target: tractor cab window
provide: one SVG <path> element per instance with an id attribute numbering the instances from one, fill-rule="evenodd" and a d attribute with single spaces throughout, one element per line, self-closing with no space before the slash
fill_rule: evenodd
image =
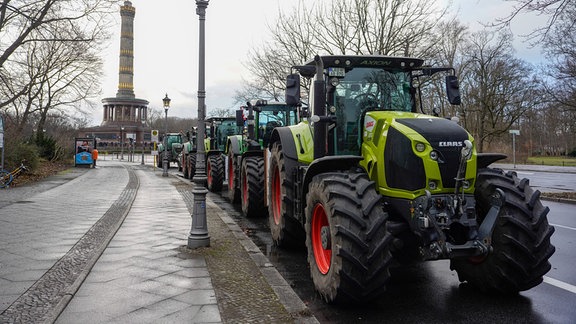
<path id="1" fill-rule="evenodd" d="M 274 128 L 283 126 L 292 125 L 296 124 L 296 112 L 292 107 L 284 105 L 269 105 L 263 107 L 262 111 L 258 114 L 258 124 L 259 132 L 261 132 L 264 145 L 267 145 L 269 139 L 271 135 Z"/>
<path id="2" fill-rule="evenodd" d="M 181 136 L 177 135 L 170 136 L 170 134 L 167 138 L 168 145 L 171 145 L 175 143 L 182 143 L 182 141 Z"/>
<path id="3" fill-rule="evenodd" d="M 235 119 L 227 119 L 222 121 L 222 122 L 217 129 L 217 133 L 216 135 L 217 141 L 217 145 L 219 149 L 223 149 L 228 137 L 237 134 L 241 134 L 241 127 L 237 126 Z"/>
<path id="4" fill-rule="evenodd" d="M 334 139 L 335 143 L 335 154 L 339 155 L 350 154 L 356 155 L 360 153 L 361 123 L 366 111 L 412 111 L 414 102 L 410 90 L 410 73 L 403 71 L 391 71 L 373 68 L 355 68 L 346 72 L 344 78 L 339 79 L 332 92 L 332 97 L 328 99 L 334 108 L 337 121 Z"/>

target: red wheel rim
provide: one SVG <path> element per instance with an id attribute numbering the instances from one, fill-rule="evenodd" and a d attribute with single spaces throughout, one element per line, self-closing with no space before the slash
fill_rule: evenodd
<path id="1" fill-rule="evenodd" d="M 324 207 L 319 203 L 314 206 L 311 223 L 311 240 L 315 261 L 319 271 L 323 274 L 327 274 L 330 269 L 332 252 L 331 246 L 324 246 L 322 240 L 322 228 L 329 228 L 328 219 Z"/>
<path id="2" fill-rule="evenodd" d="M 248 201 L 248 183 L 246 177 L 246 173 L 243 172 L 242 181 L 242 200 L 244 205 L 246 206 Z"/>
<path id="3" fill-rule="evenodd" d="M 228 171 L 228 180 L 229 190 L 233 190 L 234 178 L 234 177 L 233 158 L 231 157 L 229 158 Z"/>
<path id="4" fill-rule="evenodd" d="M 476 256 L 468 258 L 468 261 L 473 264 L 478 264 L 482 263 L 486 260 L 486 256 L 482 255 L 480 256 Z"/>
<path id="5" fill-rule="evenodd" d="M 213 178 L 212 180 L 211 167 L 210 159 L 209 158 L 207 165 L 207 182 L 210 187 L 212 183 Z"/>
<path id="6" fill-rule="evenodd" d="M 280 177 L 278 168 L 275 168 L 273 175 L 272 182 L 272 194 L 271 192 L 273 206 L 272 207 L 274 220 L 276 225 L 279 225 L 281 220 L 281 204 Z"/>

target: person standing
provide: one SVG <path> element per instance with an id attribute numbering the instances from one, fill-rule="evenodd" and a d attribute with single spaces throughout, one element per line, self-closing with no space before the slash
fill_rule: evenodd
<path id="1" fill-rule="evenodd" d="M 98 158 L 98 151 L 96 147 L 95 146 L 92 150 L 91 154 L 92 156 L 93 162 L 93 166 L 95 169 L 96 165 L 96 162 Z"/>

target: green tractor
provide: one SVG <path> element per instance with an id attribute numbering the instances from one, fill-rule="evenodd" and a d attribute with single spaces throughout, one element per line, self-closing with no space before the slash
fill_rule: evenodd
<path id="1" fill-rule="evenodd" d="M 207 138 L 205 140 L 206 162 L 207 188 L 213 192 L 221 192 L 225 178 L 225 156 L 224 154 L 228 137 L 243 133 L 242 132 L 242 127 L 237 125 L 235 117 L 212 117 L 207 119 L 206 120 L 206 134 Z"/>
<path id="2" fill-rule="evenodd" d="M 206 137 L 204 140 L 204 145 L 206 157 L 206 172 L 207 178 L 206 185 L 209 190 L 213 192 L 221 192 L 225 178 L 225 156 L 223 155 L 228 137 L 237 134 L 241 134 L 242 128 L 236 125 L 236 117 L 210 117 L 205 120 L 205 131 Z M 184 178 L 193 179 L 196 170 L 197 138 L 197 133 L 195 127 L 192 131 L 187 133 L 189 141 L 184 144 L 184 148 L 182 156 L 183 166 L 182 170 Z"/>
<path id="3" fill-rule="evenodd" d="M 513 294 L 539 285 L 551 267 L 549 259 L 556 249 L 549 241 L 554 230 L 547 222 L 548 207 L 542 205 L 539 192 L 532 189 L 527 179 L 519 179 L 516 173 L 488 167 L 495 161 L 505 158 L 503 154 L 477 152 L 473 137 L 453 120 L 423 113 L 423 92 L 419 86 L 425 78 L 445 74 L 447 98 L 451 104 L 460 104 L 459 84 L 453 69 L 425 67 L 422 59 L 384 56 L 318 56 L 304 66 L 292 67 L 298 72 L 288 76 L 286 84 L 286 103 L 300 103 L 300 77 L 314 79 L 310 87 L 309 99 L 310 117 L 297 125 L 275 128 L 269 141 L 270 155 L 267 178 L 269 222 L 273 240 L 279 246 L 305 245 L 312 278 L 316 289 L 326 302 L 364 302 L 378 297 L 385 292 L 392 265 L 430 260 L 449 259 L 451 269 L 456 271 L 460 279 L 488 293 Z"/>
<path id="4" fill-rule="evenodd" d="M 298 116 L 295 106 L 289 106 L 284 103 L 261 100 L 254 100 L 237 110 L 236 119 L 238 126 L 245 126 L 245 134 L 232 136 L 228 138 L 226 153 L 228 157 L 228 194 L 230 201 L 234 203 L 241 202 L 243 216 L 250 217 L 265 216 L 267 211 L 265 189 L 265 152 L 264 148 L 268 145 L 273 129 L 277 127 L 297 124 Z M 248 112 L 245 121 L 244 117 L 244 111 Z"/>
<path id="5" fill-rule="evenodd" d="M 178 133 L 166 133 L 164 139 L 163 137 L 158 145 L 158 149 L 157 164 L 158 168 L 162 168 L 163 164 L 165 147 L 165 142 L 167 147 L 167 168 L 170 168 L 170 163 L 172 162 L 177 163 L 179 172 L 181 170 L 181 166 L 179 157 L 183 147 L 182 142 L 183 144 L 182 134 Z"/>

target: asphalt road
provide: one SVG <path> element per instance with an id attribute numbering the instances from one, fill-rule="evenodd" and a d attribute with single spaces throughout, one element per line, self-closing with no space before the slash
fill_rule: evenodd
<path id="1" fill-rule="evenodd" d="M 323 323 L 467 323 L 576 323 L 576 273 L 573 268 L 576 263 L 576 220 L 575 205 L 543 201 L 551 209 L 547 219 L 556 229 L 551 241 L 556 247 L 556 252 L 551 258 L 552 269 L 545 277 L 544 283 L 515 297 L 501 297 L 482 294 L 459 282 L 456 273 L 449 270 L 449 261 L 433 261 L 393 270 L 393 274 L 387 293 L 380 299 L 368 305 L 348 307 L 326 305 L 315 292 L 310 277 L 304 250 L 281 250 L 272 245 L 266 218 L 249 220 L 242 218 L 238 207 L 228 203 L 224 192 L 220 195 L 210 193 L 212 199 L 234 219 L 262 250 L 310 309 L 318 320 Z M 576 191 L 576 174 L 566 173 L 517 170 L 520 177 L 529 177 L 533 186 L 543 191 L 556 189 L 564 191 Z M 19 200 L 37 190 L 46 190 L 74 178 L 78 174 L 69 174 L 49 180 L 43 188 L 24 187 L 4 192 L 0 205 Z"/>
<path id="2" fill-rule="evenodd" d="M 380 299 L 368 305 L 349 307 L 335 306 L 324 303 L 314 291 L 306 260 L 305 251 L 284 250 L 273 247 L 266 219 L 242 219 L 239 207 L 228 204 L 225 191 L 219 199 L 218 204 L 228 212 L 262 250 L 308 306 L 318 320 L 323 323 L 447 323 L 576 323 L 576 273 L 573 268 L 576 263 L 576 220 L 575 205 L 546 201 L 542 202 L 551 209 L 547 219 L 556 229 L 551 241 L 556 247 L 556 252 L 551 258 L 552 270 L 545 276 L 543 284 L 512 297 L 491 296 L 480 293 L 467 285 L 460 283 L 455 272 L 450 270 L 448 260 L 432 261 L 410 266 L 394 269 L 387 293 Z M 552 188 L 562 188 L 562 191 L 576 191 L 576 174 L 566 174 L 554 172 L 518 171 L 520 177 L 529 177 L 534 187 L 543 191 L 552 191 Z"/>

